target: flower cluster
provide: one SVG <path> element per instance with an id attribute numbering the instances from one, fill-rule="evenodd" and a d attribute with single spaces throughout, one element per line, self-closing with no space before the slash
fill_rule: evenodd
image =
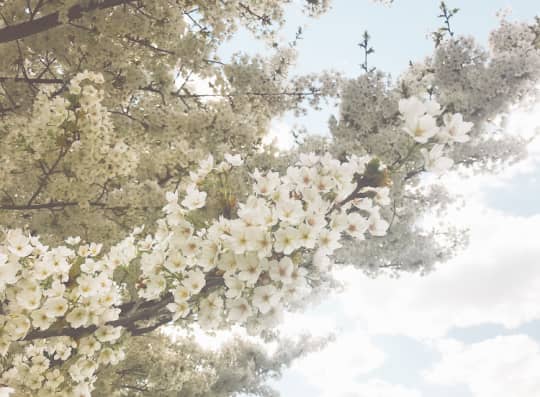
<path id="1" fill-rule="evenodd" d="M 237 156 L 225 156 L 225 161 L 215 165 L 212 156 L 201 162 L 199 171 L 191 173 L 192 183 L 186 187 L 181 198 L 178 191 L 167 194 L 166 217 L 156 234 L 162 236 L 141 259 L 141 295 L 148 299 L 155 299 L 168 290 L 172 291 L 174 301 L 167 305 L 176 320 L 193 314 L 193 298 L 202 295 L 197 308 L 197 321 L 203 328 L 216 328 L 225 323 L 245 323 L 253 330 L 275 326 L 284 309 L 301 300 L 311 289 L 310 278 L 315 272 L 326 268 L 330 262 L 329 256 L 340 246 L 340 240 L 344 234 L 362 241 L 367 233 L 378 237 L 385 234 L 389 224 L 380 217 L 379 206 L 389 204 L 388 187 L 366 186 L 359 189 L 355 179 L 364 174 L 371 159 L 354 157 L 343 163 L 330 156 L 301 155 L 297 164 L 288 168 L 284 176 L 271 171 L 265 173 L 255 170 L 252 176 L 254 180 L 253 191 L 236 209 L 236 217 L 219 217 L 198 228 L 190 220 L 192 212 L 205 205 L 206 193 L 198 190 L 196 182 L 200 183 L 211 173 L 224 174 L 243 163 Z M 208 286 L 216 278 L 223 280 L 220 288 L 214 289 Z"/>
<path id="2" fill-rule="evenodd" d="M 468 134 L 473 127 L 473 123 L 464 121 L 462 115 L 458 113 L 453 114 L 447 113 L 443 115 L 443 111 L 438 103 L 432 99 L 423 100 L 417 97 L 413 97 L 399 100 L 399 110 L 403 116 L 404 122 L 403 130 L 414 139 L 416 143 L 421 145 L 420 151 L 424 160 L 424 166 L 425 170 L 439 174 L 443 173 L 453 165 L 453 159 L 444 156 L 444 152 L 445 146 L 449 146 L 455 143 L 462 143 L 467 142 L 470 138 Z M 442 126 L 438 121 L 442 119 Z"/>
<path id="3" fill-rule="evenodd" d="M 377 159 L 352 156 L 345 163 L 326 155 L 305 154 L 282 175 L 275 172 L 253 171 L 253 193 L 241 203 L 228 208 L 215 220 L 200 211 L 206 204 L 208 193 L 199 189 L 210 175 L 223 182 L 244 163 L 240 156 L 226 155 L 223 161 L 216 165 L 212 155 L 202 161 L 182 189 L 167 194 L 166 216 L 158 221 L 155 233 L 143 235 L 140 227 L 105 253 L 101 244 L 83 242 L 79 237 L 68 238 L 63 245 L 52 248 L 42 244 L 39 239 L 19 229 L 4 229 L 0 247 L 0 300 L 2 307 L 0 318 L 0 353 L 5 356 L 16 341 L 23 341 L 23 353 L 14 354 L 10 365 L 4 369 L 0 381 L 30 395 L 50 396 L 65 392 L 78 396 L 90 395 L 96 372 L 101 365 L 111 365 L 122 359 L 123 354 L 119 344 L 123 328 L 132 333 L 139 330 L 137 322 L 197 321 L 203 328 L 216 328 L 236 323 L 245 324 L 253 334 L 277 324 L 283 311 L 302 301 L 321 281 L 321 275 L 331 263 L 330 257 L 340 244 L 342 237 L 362 240 L 368 236 L 382 236 L 389 225 L 380 215 L 379 206 L 389 204 L 384 168 Z M 138 279 L 131 284 L 117 276 L 121 269 L 137 267 Z"/>
<path id="4" fill-rule="evenodd" d="M 120 309 L 116 307 L 121 301 L 120 286 L 113 281 L 113 271 L 118 262 L 115 252 L 128 260 L 129 250 L 126 244 L 114 247 L 108 255 L 100 256 L 101 246 L 97 244 L 80 244 L 80 238 L 71 238 L 66 241 L 66 245 L 52 248 L 42 245 L 37 238 L 29 236 L 18 229 L 4 231 L 4 242 L 0 246 L 0 295 L 4 315 L 0 315 L 0 355 L 6 355 L 12 342 L 23 339 L 33 332 L 54 330 L 68 324 L 72 329 L 89 328 L 94 332 L 78 339 L 62 337 L 41 340 L 37 343 L 25 345 L 24 353 L 15 355 L 11 367 L 2 374 L 2 380 L 20 390 L 36 396 L 56 396 L 62 390 L 72 390 L 76 396 L 89 395 L 90 385 L 95 379 L 94 374 L 100 364 L 116 363 L 122 356 L 121 350 L 114 346 L 121 336 L 121 328 L 106 324 L 119 318 Z M 61 369 L 65 369 L 70 377 L 62 373 Z"/>

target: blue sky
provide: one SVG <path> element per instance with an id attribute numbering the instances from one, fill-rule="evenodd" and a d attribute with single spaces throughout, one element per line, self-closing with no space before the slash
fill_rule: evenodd
<path id="1" fill-rule="evenodd" d="M 323 304 L 303 314 L 287 317 L 287 332 L 310 331 L 317 334 L 338 330 L 337 343 L 296 363 L 276 385 L 284 397 L 503 397 L 534 397 L 540 395 L 540 246 L 537 242 L 540 229 L 540 145 L 536 144 L 529 159 L 499 175 L 476 177 L 467 181 L 449 180 L 449 188 L 468 194 L 468 204 L 461 212 L 452 215 L 456 223 L 471 228 L 471 244 L 463 253 L 428 276 L 404 275 L 400 280 L 382 279 L 371 280 L 347 268 L 342 275 L 351 287 L 347 292 L 329 297 Z M 306 25 L 298 49 L 300 54 L 295 72 L 299 74 L 334 69 L 352 78 L 360 73 L 361 53 L 357 45 L 364 30 L 369 30 L 376 51 L 369 60 L 371 64 L 395 77 L 406 68 L 409 61 L 419 60 L 432 53 L 433 45 L 427 34 L 439 27 L 437 0 L 397 0 L 390 8 L 364 0 L 334 0 L 332 10 L 315 21 L 302 16 L 294 5 L 289 8 L 283 42 L 291 41 L 297 26 Z M 533 0 L 451 0 L 446 3 L 461 10 L 452 22 L 456 34 L 471 35 L 486 45 L 489 31 L 497 26 L 496 11 L 509 7 L 512 11 L 510 19 L 529 20 L 540 13 L 540 2 Z M 284 134 L 295 124 L 305 125 L 312 133 L 325 133 L 327 120 L 333 109 L 328 107 L 298 120 L 289 115 L 275 122 L 278 133 Z M 540 105 L 535 113 L 517 112 L 511 119 L 510 128 L 528 133 L 540 124 Z M 264 51 L 244 31 L 222 51 L 224 57 L 240 49 L 250 53 Z"/>

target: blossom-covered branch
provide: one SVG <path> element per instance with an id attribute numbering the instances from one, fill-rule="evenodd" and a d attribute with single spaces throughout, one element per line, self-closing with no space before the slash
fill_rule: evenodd
<path id="1" fill-rule="evenodd" d="M 279 323 L 283 311 L 300 305 L 310 293 L 324 285 L 332 255 L 345 236 L 361 241 L 385 235 L 390 223 L 381 217 L 380 208 L 389 204 L 390 172 L 376 157 L 351 155 L 343 162 L 328 155 L 300 154 L 298 161 L 281 173 L 255 169 L 250 176 L 254 184 L 241 202 L 229 186 L 236 174 L 242 175 L 244 160 L 238 155 L 225 154 L 220 163 L 210 154 L 180 185 L 180 189 L 166 194 L 165 217 L 157 221 L 154 233 L 143 234 L 143 228 L 136 228 L 125 238 L 105 251 L 103 244 L 86 242 L 79 237 L 69 237 L 62 246 L 50 247 L 21 229 L 4 229 L 0 247 L 1 351 L 5 356 L 14 344 L 26 342 L 33 353 L 17 356 L 0 379 L 22 390 L 71 390 L 81 394 L 91 389 L 99 366 L 116 362 L 122 355 L 119 342 L 124 331 L 133 336 L 147 333 L 169 322 L 198 323 L 202 328 L 215 329 L 236 324 L 243 324 L 254 334 Z M 86 118 L 107 114 L 100 106 L 101 96 L 93 87 L 102 81 L 99 75 L 84 72 L 70 83 L 70 102 L 58 101 L 53 106 L 62 107 L 63 117 L 56 122 L 66 132 L 64 149 L 53 165 L 46 168 L 47 176 L 27 203 L 30 207 L 61 158 L 92 146 L 91 134 L 97 123 L 85 123 Z M 404 133 L 410 134 L 423 152 L 433 139 L 440 141 L 432 146 L 441 152 L 445 143 L 466 141 L 470 123 L 464 123 L 459 115 L 444 117 L 444 127 L 439 127 L 435 117 L 441 114 L 436 102 L 410 98 L 399 102 L 404 118 Z M 57 368 L 66 368 L 72 378 L 56 382 L 45 382 Z M 444 171 L 450 164 L 440 156 L 425 166 L 429 170 Z M 23 376 L 28 365 L 37 360 L 43 364 L 34 376 Z M 204 210 L 210 200 L 220 210 L 214 214 Z M 52 366 L 49 357 L 63 351 Z M 95 93 L 96 99 L 87 101 L 86 92 Z M 90 364 L 97 354 L 107 357 Z M 214 186 L 208 192 L 203 186 Z"/>

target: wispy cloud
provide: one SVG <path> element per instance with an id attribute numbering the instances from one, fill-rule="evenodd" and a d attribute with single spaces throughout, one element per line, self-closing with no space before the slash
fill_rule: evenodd
<path id="1" fill-rule="evenodd" d="M 436 345 L 443 358 L 424 374 L 426 379 L 430 382 L 445 385 L 466 384 L 475 397 L 506 397 L 510 396 L 529 397 L 538 397 L 540 389 L 540 344 L 526 335 L 512 335 L 510 336 L 501 336 L 470 345 L 465 345 L 456 341 L 450 340 L 441 341 Z"/>

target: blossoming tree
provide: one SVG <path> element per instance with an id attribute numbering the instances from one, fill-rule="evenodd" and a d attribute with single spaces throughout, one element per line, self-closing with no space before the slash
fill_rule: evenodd
<path id="1" fill-rule="evenodd" d="M 358 79 L 346 80 L 329 73 L 291 78 L 286 71 L 294 59 L 294 42 L 265 57 L 235 56 L 227 63 L 216 56 L 216 49 L 241 25 L 272 44 L 283 18 L 284 0 L 224 1 L 111 0 L 17 1 L 2 4 L 3 25 L 0 29 L 0 178 L 0 385 L 0 392 L 24 396 L 90 396 L 97 385 L 101 393 L 136 394 L 127 387 L 105 391 L 107 368 L 117 366 L 125 357 L 124 347 L 134 340 L 167 324 L 187 328 L 195 324 L 210 331 L 238 325 L 259 336 L 280 323 L 284 310 L 299 310 L 313 297 L 335 286 L 330 269 L 337 263 L 351 263 L 369 270 L 429 270 L 433 263 L 449 257 L 462 238 L 450 229 L 445 240 L 418 230 L 418 217 L 450 200 L 440 188 L 426 187 L 422 174 L 440 175 L 455 166 L 485 170 L 510 162 L 524 152 L 525 142 L 497 135 L 487 122 L 518 100 L 533 95 L 540 72 L 539 25 L 503 23 L 492 35 L 490 51 L 479 48 L 472 39 L 441 35 L 433 56 L 413 66 L 396 82 L 389 82 L 381 71 L 367 69 Z M 291 110 L 299 112 L 341 92 L 340 118 L 329 121 L 332 139 L 309 138 L 286 154 L 261 143 L 273 117 Z M 305 11 L 315 15 L 328 8 L 325 1 L 305 0 Z M 209 88 L 200 93 L 201 81 Z M 239 343 L 238 350 L 253 348 Z"/>

